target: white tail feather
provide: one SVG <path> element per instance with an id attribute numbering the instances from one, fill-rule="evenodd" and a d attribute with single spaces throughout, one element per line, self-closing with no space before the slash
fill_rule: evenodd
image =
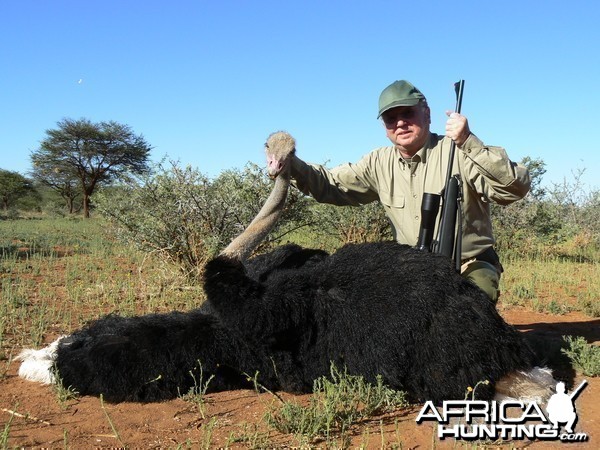
<path id="1" fill-rule="evenodd" d="M 52 369 L 52 367 L 55 361 L 59 342 L 64 336 L 62 336 L 46 347 L 39 350 L 29 349 L 24 350 L 15 358 L 23 362 L 18 371 L 19 376 L 27 380 L 39 382 L 45 384 L 52 384 L 56 381 Z"/>
<path id="2" fill-rule="evenodd" d="M 552 372 L 549 368 L 535 367 L 528 371 L 515 371 L 508 374 L 498 381 L 495 386 L 496 392 L 495 401 L 517 400 L 541 403 L 547 401 L 549 397 L 553 394 L 557 381 L 552 377 Z"/>

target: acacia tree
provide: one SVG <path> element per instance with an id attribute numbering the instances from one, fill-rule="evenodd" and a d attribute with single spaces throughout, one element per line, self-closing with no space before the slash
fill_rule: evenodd
<path id="1" fill-rule="evenodd" d="M 89 218 L 90 197 L 98 185 L 109 182 L 127 174 L 142 174 L 148 170 L 148 156 L 151 148 L 141 135 L 135 135 L 129 126 L 112 121 L 95 123 L 85 119 L 76 120 L 64 119 L 57 123 L 58 129 L 46 130 L 47 137 L 41 141 L 40 148 L 31 154 L 34 176 L 49 185 L 58 175 L 64 180 L 77 179 L 81 189 L 84 217 Z"/>
<path id="2" fill-rule="evenodd" d="M 22 175 L 16 172 L 0 169 L 0 198 L 3 208 L 5 211 L 9 209 L 9 207 L 13 206 L 16 200 L 30 193 L 35 192 L 32 183 Z"/>
<path id="3" fill-rule="evenodd" d="M 46 185 L 59 194 L 66 204 L 69 214 L 72 214 L 75 210 L 75 202 L 81 195 L 81 191 L 79 188 L 79 183 L 77 177 L 69 167 L 57 167 L 53 161 L 39 161 L 32 174 L 35 179 L 44 185 Z"/>

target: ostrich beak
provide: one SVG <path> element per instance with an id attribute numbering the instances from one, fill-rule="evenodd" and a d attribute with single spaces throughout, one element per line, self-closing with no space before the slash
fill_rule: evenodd
<path id="1" fill-rule="evenodd" d="M 284 164 L 282 161 L 271 155 L 267 155 L 267 174 L 271 179 L 275 179 L 281 172 L 284 166 Z"/>

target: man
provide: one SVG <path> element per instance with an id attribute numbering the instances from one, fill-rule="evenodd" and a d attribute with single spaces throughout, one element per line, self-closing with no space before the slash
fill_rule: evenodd
<path id="1" fill-rule="evenodd" d="M 395 237 L 399 243 L 415 245 L 419 234 L 421 214 L 420 210 L 423 192 L 440 193 L 445 185 L 451 140 L 456 143 L 457 148 L 452 173 L 458 173 L 462 179 L 463 207 L 462 274 L 480 287 L 495 303 L 498 298 L 498 286 L 502 267 L 493 248 L 494 243 L 489 203 L 509 204 L 524 197 L 530 188 L 530 177 L 526 168 L 510 161 L 503 148 L 484 145 L 470 130 L 466 117 L 454 112 L 447 111 L 446 136 L 440 136 L 430 132 L 430 111 L 425 96 L 409 82 L 402 80 L 391 84 L 380 94 L 378 118 L 382 119 L 387 135 L 393 146 L 375 149 L 355 164 L 346 163 L 329 171 L 321 165 L 308 164 L 295 157 L 292 168 L 295 187 L 320 202 L 338 205 L 359 205 L 380 200 L 392 224 Z"/>
<path id="2" fill-rule="evenodd" d="M 546 409 L 549 418 L 553 425 L 554 430 L 555 429 L 559 428 L 559 423 L 566 423 L 565 430 L 568 433 L 572 434 L 574 425 L 577 420 L 577 416 L 573 402 L 573 399 L 566 393 L 565 384 L 564 382 L 558 382 L 556 386 L 556 393 L 551 396 L 548 402 Z"/>

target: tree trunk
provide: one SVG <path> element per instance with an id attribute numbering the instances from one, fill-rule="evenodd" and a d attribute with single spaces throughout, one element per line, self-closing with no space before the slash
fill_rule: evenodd
<path id="1" fill-rule="evenodd" d="M 90 217 L 89 204 L 89 200 L 90 198 L 88 194 L 84 190 L 83 195 L 83 215 L 85 219 L 91 218 Z"/>

